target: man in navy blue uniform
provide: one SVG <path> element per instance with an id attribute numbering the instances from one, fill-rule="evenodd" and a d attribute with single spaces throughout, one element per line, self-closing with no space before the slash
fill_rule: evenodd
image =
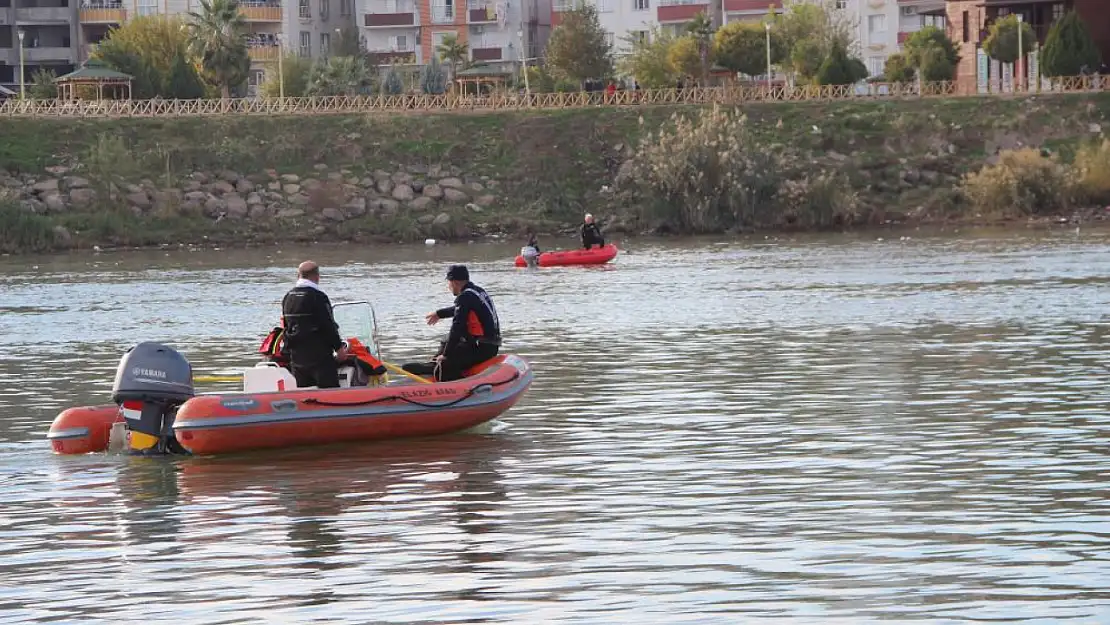
<path id="1" fill-rule="evenodd" d="M 403 369 L 419 375 L 435 374 L 438 381 L 458 380 L 464 376 L 462 371 L 497 356 L 501 342 L 501 334 L 498 316 L 492 300 L 485 290 L 470 281 L 469 273 L 466 265 L 453 265 L 448 269 L 447 278 L 450 290 L 455 297 L 454 305 L 434 311 L 426 316 L 427 325 L 434 325 L 441 319 L 452 318 L 452 323 L 447 340 L 442 345 L 439 353 L 431 362 L 404 364 Z"/>

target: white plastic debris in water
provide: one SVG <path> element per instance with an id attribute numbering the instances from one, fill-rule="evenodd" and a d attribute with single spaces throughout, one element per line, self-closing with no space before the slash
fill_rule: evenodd
<path id="1" fill-rule="evenodd" d="M 432 246 L 436 244 L 436 240 L 432 238 L 427 238 L 424 243 L 428 246 Z"/>

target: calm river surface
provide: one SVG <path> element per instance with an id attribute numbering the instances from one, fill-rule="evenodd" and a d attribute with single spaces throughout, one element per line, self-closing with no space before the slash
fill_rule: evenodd
<path id="1" fill-rule="evenodd" d="M 1110 232 L 1043 234 L 821 237 L 739 242 L 632 240 L 611 267 L 526 270 L 510 266 L 520 244 L 294 250 L 128 252 L 31 259 L 0 258 L 0 622 L 189 622 L 746 623 L 777 619 L 800 623 L 988 621 L 1110 623 Z M 163 340 L 182 350 L 200 374 L 253 365 L 255 347 L 274 321 L 296 264 L 308 255 L 323 264 L 323 284 L 336 302 L 370 298 L 378 310 L 386 357 L 399 362 L 430 354 L 444 328 L 424 326 L 422 314 L 451 301 L 442 277 L 447 263 L 462 260 L 496 299 L 510 350 L 533 362 L 536 382 L 521 403 L 484 431 L 426 440 L 166 461 L 102 455 L 55 457 L 43 437 L 53 415 L 68 405 L 107 403 L 117 358 L 139 340 Z"/>

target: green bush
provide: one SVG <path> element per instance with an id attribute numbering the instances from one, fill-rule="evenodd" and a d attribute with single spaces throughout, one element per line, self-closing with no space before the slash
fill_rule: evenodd
<path id="1" fill-rule="evenodd" d="M 56 238 L 52 224 L 47 217 L 33 213 L 19 205 L 16 200 L 4 191 L 0 191 L 0 240 L 0 253 L 42 252 L 51 250 L 54 246 Z"/>
<path id="2" fill-rule="evenodd" d="M 1038 150 L 1026 148 L 1021 150 L 1001 152 L 998 164 L 986 166 L 979 171 L 966 175 L 963 180 L 962 189 L 972 206 L 983 214 L 1012 217 L 1053 213 L 1064 209 L 1071 205 L 1074 194 L 1073 173 L 1052 158 L 1043 156 Z"/>
<path id="3" fill-rule="evenodd" d="M 1044 75 L 1050 77 L 1079 75 L 1084 65 L 1092 71 L 1098 68 L 1101 61 L 1101 55 L 1083 21 L 1074 10 L 1070 10 L 1064 17 L 1054 24 L 1048 34 L 1041 55 L 1041 68 Z"/>
<path id="4" fill-rule="evenodd" d="M 914 69 L 909 63 L 907 57 L 902 54 L 898 53 L 889 57 L 886 62 L 884 68 L 884 77 L 886 81 L 899 83 L 910 82 L 915 79 L 915 73 Z"/>

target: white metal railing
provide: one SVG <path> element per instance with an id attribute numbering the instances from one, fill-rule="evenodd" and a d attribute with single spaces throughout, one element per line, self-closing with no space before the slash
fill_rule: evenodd
<path id="1" fill-rule="evenodd" d="M 707 4 L 707 0 L 659 0 L 658 6 L 677 6 L 686 5 Z"/>
<path id="2" fill-rule="evenodd" d="M 281 3 L 280 0 L 240 0 L 239 5 L 243 7 L 281 7 Z"/>

